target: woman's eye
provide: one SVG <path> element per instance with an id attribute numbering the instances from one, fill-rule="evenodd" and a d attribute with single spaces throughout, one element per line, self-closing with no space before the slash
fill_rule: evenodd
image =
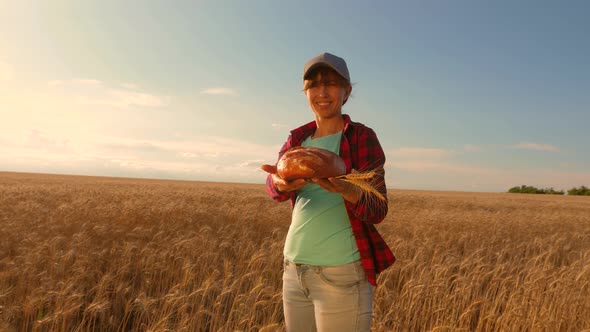
<path id="1" fill-rule="evenodd" d="M 317 88 L 323 86 L 328 87 L 332 87 L 339 86 L 338 82 L 334 80 L 331 80 L 327 81 L 322 81 L 312 82 L 309 86 L 309 88 Z"/>

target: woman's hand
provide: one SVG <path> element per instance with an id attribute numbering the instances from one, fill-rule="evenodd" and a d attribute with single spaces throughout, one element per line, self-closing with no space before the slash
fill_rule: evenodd
<path id="1" fill-rule="evenodd" d="M 345 181 L 340 180 L 334 177 L 324 179 L 320 178 L 313 178 L 312 181 L 317 184 L 324 189 L 330 192 L 335 193 L 340 193 L 344 199 L 352 203 L 356 203 L 360 200 L 362 193 L 360 189 L 354 185 L 349 183 Z"/>
<path id="2" fill-rule="evenodd" d="M 276 174 L 271 174 L 272 178 L 273 178 L 273 182 L 278 191 L 285 193 L 286 192 L 296 191 L 299 190 L 306 185 L 309 181 L 310 180 L 304 179 L 297 179 L 290 181 L 286 181 L 280 177 Z"/>
<path id="3" fill-rule="evenodd" d="M 266 164 L 261 166 L 262 170 L 266 171 L 272 176 L 273 182 L 277 190 L 284 193 L 294 191 L 300 190 L 306 184 L 310 182 L 308 179 L 296 179 L 291 181 L 287 181 L 280 177 L 277 173 L 277 169 L 276 165 L 270 165 Z"/>

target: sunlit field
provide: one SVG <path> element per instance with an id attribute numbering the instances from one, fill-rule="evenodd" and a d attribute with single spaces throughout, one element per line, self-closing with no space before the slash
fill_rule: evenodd
<path id="1" fill-rule="evenodd" d="M 0 173 L 0 331 L 284 331 L 281 298 L 282 248 L 290 220 L 290 207 L 287 202 L 279 204 L 267 197 L 262 184 L 236 184 Z M 590 331 L 590 197 L 569 196 L 389 190 L 390 213 L 378 228 L 398 258 L 395 265 L 379 276 L 374 303 L 373 331 Z"/>

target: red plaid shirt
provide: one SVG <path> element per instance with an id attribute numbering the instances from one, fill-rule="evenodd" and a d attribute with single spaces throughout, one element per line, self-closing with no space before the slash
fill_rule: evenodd
<path id="1" fill-rule="evenodd" d="M 380 223 L 386 216 L 388 209 L 388 200 L 372 199 L 369 205 L 366 197 L 354 204 L 345 200 L 345 204 L 364 268 L 369 281 L 372 285 L 376 285 L 376 275 L 384 270 L 395 262 L 395 257 L 392 252 L 378 232 L 374 225 Z M 360 123 L 352 122 L 349 116 L 344 114 L 345 125 L 340 145 L 340 156 L 346 165 L 348 175 L 353 169 L 363 171 L 381 168 L 385 162 L 385 155 L 374 131 Z M 279 158 L 291 147 L 300 146 L 304 139 L 312 135 L 318 127 L 314 121 L 293 130 L 279 153 Z M 297 192 L 282 193 L 277 191 L 270 174 L 266 183 L 266 189 L 271 198 L 279 202 L 290 199 L 293 207 L 297 196 Z M 378 190 L 387 198 L 387 193 L 384 178 L 384 172 L 379 172 L 379 176 L 376 180 Z"/>

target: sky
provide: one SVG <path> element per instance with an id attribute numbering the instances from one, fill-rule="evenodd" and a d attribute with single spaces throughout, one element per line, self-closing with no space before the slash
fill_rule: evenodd
<path id="1" fill-rule="evenodd" d="M 325 50 L 346 59 L 354 86 L 352 95 L 342 112 L 375 130 L 386 155 L 386 182 L 389 189 L 443 190 L 501 192 L 522 184 L 564 190 L 590 184 L 590 19 L 589 1 L 433 1 L 256 1 L 43 0 L 0 1 L 0 171 L 8 171 L 230 182 L 264 183 L 266 176 L 259 165 L 276 163 L 278 152 L 291 130 L 314 119 L 301 87 L 304 62 Z"/>

